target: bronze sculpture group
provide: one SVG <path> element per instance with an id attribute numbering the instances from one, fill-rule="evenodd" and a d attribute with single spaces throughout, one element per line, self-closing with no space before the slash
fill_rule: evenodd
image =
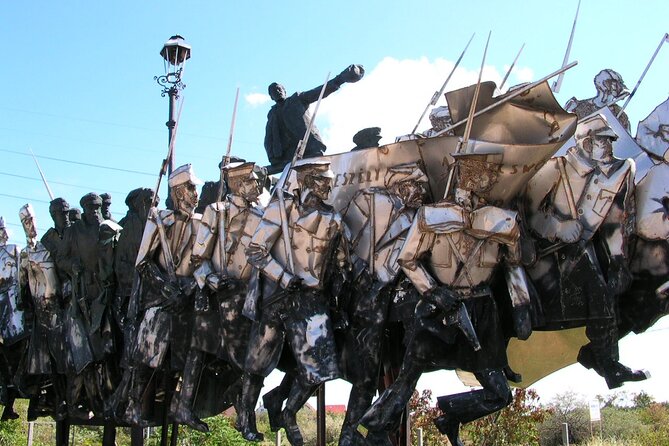
<path id="1" fill-rule="evenodd" d="M 48 415 L 57 420 L 98 418 L 138 426 L 160 423 L 161 415 L 206 433 L 205 418 L 234 405 L 237 415 L 236 427 L 247 440 L 261 441 L 254 415 L 264 379 L 276 367 L 287 373 L 281 385 L 263 397 L 273 431 L 283 427 L 292 445 L 304 443 L 295 415 L 320 384 L 342 377 L 353 384 L 339 445 L 387 444 L 423 371 L 457 369 L 472 373 L 481 388 L 437 399 L 442 413 L 434 423 L 457 446 L 460 425 L 502 409 L 512 401 L 509 383 L 523 379 L 509 367 L 506 347 L 512 338 L 527 340 L 533 332 L 583 327 L 590 342 L 579 350 L 577 360 L 603 377 L 610 388 L 649 377 L 647 372 L 629 369 L 618 361 L 617 340 L 631 331 L 642 332 L 668 311 L 669 199 L 667 193 L 669 108 L 663 103 L 640 125 L 635 144 L 647 167 L 640 175 L 633 160 L 614 157 L 616 109 L 602 112 L 626 90 L 618 73 L 605 69 L 594 79 L 599 95 L 591 100 L 568 102 L 578 116 L 564 112 L 551 97 L 541 104 L 520 96 L 515 103 L 542 117 L 537 127 L 495 133 L 487 123 L 504 118 L 503 112 L 466 131 L 449 126 L 476 105 L 471 87 L 447 94 L 449 109 L 439 111 L 439 126 L 379 149 L 380 128 L 369 128 L 356 134 L 354 152 L 329 157 L 306 111 L 308 104 L 363 76 L 362 66 L 352 65 L 320 88 L 288 97 L 280 84 L 269 85 L 270 96 L 277 102 L 268 116 L 265 146 L 274 171 L 286 167 L 269 203 L 261 205 L 258 199 L 266 183 L 254 162 L 221 162 L 221 181 L 209 188 L 212 196 L 198 206 L 198 179 L 189 164 L 176 168 L 168 178 L 171 209 L 156 210 L 157 193 L 147 188 L 133 189 L 126 198 L 129 213 L 118 223 L 110 218 L 111 195 L 90 193 L 81 198 L 82 218 L 72 223 L 69 203 L 56 197 L 48 207 L 55 225 L 38 240 L 32 207 L 26 204 L 19 212 L 26 236 L 26 248 L 8 245 L 4 222 L 0 219 L 0 363 L 2 419 L 16 418 L 11 404 L 16 397 L 30 397 L 32 416 Z M 551 149 L 533 164 L 519 164 L 513 154 L 531 146 Z M 372 405 L 380 375 L 394 367 L 396 378 Z M 575 143 L 563 156 L 550 158 L 573 134 Z M 616 121 L 618 127 L 629 129 L 629 121 Z"/>

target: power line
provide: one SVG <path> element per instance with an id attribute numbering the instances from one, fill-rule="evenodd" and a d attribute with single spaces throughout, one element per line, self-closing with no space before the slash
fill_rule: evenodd
<path id="1" fill-rule="evenodd" d="M 49 184 L 55 184 L 67 186 L 77 188 L 88 190 L 98 190 L 101 188 L 96 188 L 88 186 L 82 185 L 78 185 L 67 183 L 49 180 Z M 9 173 L 0 171 L 0 175 L 8 176 L 13 177 L 24 179 L 33 180 L 41 183 L 42 179 L 37 177 L 33 177 L 14 174 Z M 106 192 L 112 193 L 123 194 L 124 192 L 106 189 Z"/>
<path id="2" fill-rule="evenodd" d="M 0 193 L 0 196 L 17 199 L 24 200 L 28 202 L 36 202 L 41 203 L 50 204 L 50 201 L 47 201 L 39 199 L 24 197 L 15 195 Z"/>
<path id="3" fill-rule="evenodd" d="M 46 156 L 42 155 L 34 155 L 38 158 L 84 166 L 97 168 L 128 173 L 130 173 L 147 176 L 156 177 L 156 174 L 128 169 L 100 165 L 96 164 L 81 162 L 59 158 Z M 3 152 L 21 155 L 24 156 L 31 156 L 30 154 L 18 151 L 5 149 L 0 149 L 0 152 Z"/>

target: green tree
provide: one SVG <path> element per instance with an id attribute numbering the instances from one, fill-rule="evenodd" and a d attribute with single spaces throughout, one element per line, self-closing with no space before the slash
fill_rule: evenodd
<path id="1" fill-rule="evenodd" d="M 433 423 L 433 420 L 441 414 L 440 410 L 432 403 L 432 394 L 431 390 L 425 389 L 419 394 L 415 389 L 409 403 L 409 411 L 411 415 L 411 432 L 412 444 L 417 444 L 418 438 L 418 428 L 423 428 L 423 437 L 424 443 L 430 446 L 435 445 L 449 445 L 447 437 L 441 434 Z"/>
<path id="2" fill-rule="evenodd" d="M 563 423 L 567 423 L 569 427 L 569 436 L 570 443 L 576 444 L 581 442 L 590 436 L 589 416 L 586 402 L 582 397 L 571 391 L 558 395 L 549 403 L 548 407 L 550 414 L 539 427 L 539 432 L 540 444 L 546 446 L 562 446 L 562 427 Z"/>

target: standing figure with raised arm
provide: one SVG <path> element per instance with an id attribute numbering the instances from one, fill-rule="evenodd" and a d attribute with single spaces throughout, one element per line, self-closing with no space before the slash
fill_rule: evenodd
<path id="1" fill-rule="evenodd" d="M 377 388 L 381 362 L 383 334 L 394 293 L 401 271 L 397 258 L 413 221 L 417 209 L 422 205 L 428 180 L 418 163 L 408 163 L 389 168 L 385 177 L 384 186 L 361 190 L 354 196 L 342 216 L 351 231 L 351 243 L 357 259 L 354 269 L 354 285 L 352 295 L 342 309 L 349 322 L 342 351 L 343 376 L 353 384 L 339 442 L 341 446 L 350 444 L 356 423 L 369 407 Z"/>
<path id="2" fill-rule="evenodd" d="M 136 261 L 136 265 L 141 278 L 140 293 L 138 300 L 137 316 L 139 323 L 131 363 L 133 379 L 128 394 L 129 405 L 123 416 L 123 420 L 133 425 L 142 425 L 142 405 L 143 395 L 155 370 L 162 368 L 170 377 L 183 370 L 190 345 L 193 319 L 193 309 L 196 284 L 193 274 L 195 267 L 191 260 L 194 242 L 200 222 L 201 215 L 194 212 L 198 199 L 197 186 L 203 183 L 195 175 L 191 165 L 187 164 L 175 169 L 169 176 L 168 183 L 174 210 L 162 210 L 152 209 L 147 220 Z M 187 423 L 191 420 L 175 419 L 175 421 Z"/>
<path id="3" fill-rule="evenodd" d="M 510 403 L 512 398 L 504 371 L 507 366 L 506 341 L 490 285 L 497 268 L 504 268 L 508 289 L 515 289 L 517 298 L 513 308 L 523 312 L 522 305 L 530 303 L 524 272 L 520 264 L 520 229 L 516 212 L 487 203 L 488 194 L 496 184 L 500 165 L 497 155 L 464 154 L 454 156 L 458 172 L 453 201 L 445 200 L 419 208 L 397 261 L 420 295 L 416 310 L 412 336 L 398 378 L 381 396 L 361 419 L 360 424 L 369 430 L 367 441 L 372 444 L 386 444 L 388 434 L 396 429 L 421 373 L 426 370 L 443 369 L 460 369 L 473 373 L 483 389 L 438 397 L 438 405 L 443 414 L 434 421 L 437 426 L 453 445 L 462 445 L 459 436 L 460 425 L 500 410 Z"/>
<path id="4" fill-rule="evenodd" d="M 304 159 L 296 162 L 292 169 L 298 179 L 294 197 L 283 190 L 277 191 L 287 196 L 269 204 L 247 250 L 249 262 L 261 271 L 263 283 L 260 322 L 253 327 L 245 367 L 246 371 L 261 378 L 267 376 L 278 364 L 284 343 L 287 343 L 297 363 L 297 376 L 293 379 L 286 405 L 281 414 L 281 421 L 292 446 L 302 446 L 303 440 L 295 415 L 321 383 L 340 377 L 331 314 L 331 287 L 325 285 L 337 274 L 345 272 L 348 267 L 348 254 L 349 234 L 338 213 L 325 203 L 329 196 L 334 175 L 327 160 Z M 280 207 L 283 200 L 285 208 Z"/>
<path id="5" fill-rule="evenodd" d="M 280 172 L 286 164 L 290 163 L 300 140 L 305 135 L 311 116 L 308 111 L 309 105 L 317 101 L 323 85 L 304 92 L 297 92 L 288 97 L 283 85 L 274 82 L 267 87 L 270 98 L 276 102 L 268 112 L 264 145 L 269 160 L 272 165 L 271 173 Z M 345 83 L 351 83 L 359 81 L 364 75 L 364 68 L 360 65 L 351 65 L 327 83 L 323 98 L 336 91 Z M 303 157 L 309 157 L 322 156 L 326 148 L 316 127 L 313 125 Z"/>
<path id="6" fill-rule="evenodd" d="M 37 238 L 34 210 L 28 203 L 21 208 L 19 214 L 26 237 L 27 245 L 21 252 L 21 287 L 29 291 L 25 295 L 30 298 L 34 315 L 26 363 L 26 373 L 39 377 L 38 390 L 50 380 L 53 399 L 50 411 L 55 420 L 62 420 L 67 414 L 67 407 L 65 402 L 66 388 L 66 349 L 64 338 L 62 290 L 52 255 Z"/>
<path id="7" fill-rule="evenodd" d="M 18 369 L 19 363 L 25 349 L 24 339 L 30 334 L 26 331 L 24 311 L 19 309 L 21 301 L 21 294 L 19 278 L 19 247 L 14 244 L 7 244 L 9 237 L 5 224 L 4 219 L 0 216 L 0 335 L 2 339 L 0 346 L 0 353 L 3 363 L 0 368 L 2 383 L 0 390 L 0 404 L 5 406 L 1 420 L 17 419 L 18 415 L 13 408 L 14 401 L 18 394 L 13 385 L 15 375 Z"/>
<path id="8" fill-rule="evenodd" d="M 584 367 L 593 369 L 604 378 L 610 389 L 620 387 L 624 382 L 644 380 L 649 376 L 643 371 L 634 371 L 619 362 L 617 318 L 618 297 L 626 291 L 632 279 L 629 269 L 628 240 L 634 228 L 634 163 L 631 159 L 623 160 L 613 157 L 612 143 L 617 137 L 603 115 L 596 115 L 579 123 L 575 134 L 576 146 L 569 149 L 566 156 L 553 158 L 532 178 L 526 190 L 528 225 L 538 237 L 538 260 L 528 271 L 537 289 L 544 315 L 546 329 L 559 329 L 585 325 L 590 343 L 580 349 L 578 360 Z"/>

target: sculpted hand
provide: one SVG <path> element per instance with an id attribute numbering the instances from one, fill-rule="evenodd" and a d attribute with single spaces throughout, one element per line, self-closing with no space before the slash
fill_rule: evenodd
<path id="1" fill-rule="evenodd" d="M 337 80 L 341 81 L 341 83 L 353 83 L 358 81 L 363 78 L 365 71 L 363 66 L 358 64 L 350 65 L 338 75 L 336 77 Z"/>
<path id="2" fill-rule="evenodd" d="M 579 240 L 581 236 L 583 231 L 583 227 L 581 223 L 577 220 L 567 220 L 559 223 L 557 230 L 556 237 L 561 241 L 565 243 L 575 243 Z"/>
<path id="3" fill-rule="evenodd" d="M 287 285 L 286 290 L 292 292 L 299 291 L 302 286 L 302 282 L 303 282 L 302 278 L 295 276 L 294 276 Z"/>

